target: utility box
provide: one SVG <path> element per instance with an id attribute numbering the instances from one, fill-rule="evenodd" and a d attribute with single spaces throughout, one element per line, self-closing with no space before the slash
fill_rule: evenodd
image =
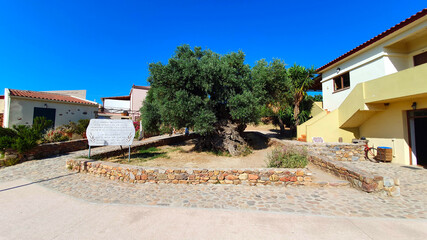
<path id="1" fill-rule="evenodd" d="M 391 162 L 393 157 L 392 150 L 392 148 L 388 147 L 378 147 L 377 150 L 377 160 L 385 162 Z"/>

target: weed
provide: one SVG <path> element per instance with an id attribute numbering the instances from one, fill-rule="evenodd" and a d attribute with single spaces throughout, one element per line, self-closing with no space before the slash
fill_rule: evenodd
<path id="1" fill-rule="evenodd" d="M 272 168 L 305 168 L 308 163 L 306 150 L 304 149 L 298 149 L 294 147 L 284 147 L 282 148 L 277 148 L 273 150 L 272 151 L 267 157 L 268 161 L 267 163 L 267 167 Z"/>

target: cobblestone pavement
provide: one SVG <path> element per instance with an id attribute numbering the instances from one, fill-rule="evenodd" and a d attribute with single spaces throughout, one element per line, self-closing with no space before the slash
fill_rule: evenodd
<path id="1" fill-rule="evenodd" d="M 401 182 L 401 197 L 388 197 L 377 194 L 367 193 L 348 187 L 309 187 L 305 186 L 293 187 L 226 185 L 184 185 L 162 184 L 129 184 L 96 177 L 92 175 L 75 173 L 66 169 L 65 163 L 68 158 L 83 156 L 87 154 L 87 149 L 60 156 L 39 160 L 30 161 L 10 167 L 0 169 L 0 181 L 9 181 L 24 178 L 53 190 L 85 201 L 120 204 L 134 204 L 198 208 L 208 208 L 265 211 L 334 216 L 377 217 L 419 219 L 427 219 L 426 207 L 427 199 L 427 170 L 420 168 L 390 164 L 361 163 L 364 168 L 380 172 L 387 172 L 389 176 L 397 176 Z M 109 147 L 92 149 L 96 152 Z"/>

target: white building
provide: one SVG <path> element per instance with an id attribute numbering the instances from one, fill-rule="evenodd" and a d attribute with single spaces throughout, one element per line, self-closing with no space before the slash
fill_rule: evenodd
<path id="1" fill-rule="evenodd" d="M 71 121 L 76 122 L 81 119 L 89 119 L 96 118 L 98 107 L 97 103 L 73 96 L 55 93 L 41 92 L 22 90 L 15 90 L 6 88 L 4 94 L 4 100 L 3 127 L 11 127 L 14 125 L 32 125 L 35 117 L 41 116 L 53 121 L 55 127 L 67 124 Z"/>

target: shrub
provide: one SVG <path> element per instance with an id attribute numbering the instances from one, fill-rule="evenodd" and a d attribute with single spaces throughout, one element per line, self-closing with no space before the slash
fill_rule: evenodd
<path id="1" fill-rule="evenodd" d="M 297 149 L 293 147 L 287 147 L 289 148 L 282 147 L 284 148 L 277 148 L 273 150 L 270 154 L 269 153 L 267 159 L 268 157 L 267 167 L 272 168 L 305 168 L 308 163 L 306 150 L 304 149 Z"/>
<path id="2" fill-rule="evenodd" d="M 14 139 L 13 143 L 11 144 L 11 148 L 22 154 L 31 149 L 35 147 L 39 143 L 37 143 L 41 138 L 42 137 L 39 131 L 41 129 L 36 129 L 36 130 L 31 127 L 23 125 L 19 125 L 17 126 L 13 126 L 14 131 L 16 131 L 17 135 Z"/>
<path id="3" fill-rule="evenodd" d="M 85 133 L 90 121 L 90 119 L 79 119 L 76 128 L 76 133 L 80 135 L 83 135 Z"/>
<path id="4" fill-rule="evenodd" d="M 44 133 L 50 128 L 53 126 L 53 121 L 49 120 L 48 120 L 44 117 L 35 117 L 33 123 L 32 128 L 35 133 L 39 135 L 40 139 Z"/>
<path id="5" fill-rule="evenodd" d="M 64 131 L 63 131 L 59 128 L 55 129 L 51 129 L 46 132 L 43 138 L 43 142 L 47 142 L 48 143 L 53 142 L 57 142 L 68 141 L 69 139 L 69 138 Z"/>
<path id="6" fill-rule="evenodd" d="M 61 126 L 56 129 L 58 129 L 66 133 L 77 133 L 77 128 L 78 128 L 76 123 L 72 122 L 69 122 L 69 124 L 66 124 Z"/>

